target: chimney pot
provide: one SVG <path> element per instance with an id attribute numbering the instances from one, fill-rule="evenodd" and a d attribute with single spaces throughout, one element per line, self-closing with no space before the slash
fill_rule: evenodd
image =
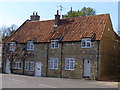
<path id="1" fill-rule="evenodd" d="M 35 12 L 37 13 L 33 12 L 33 15 L 30 16 L 30 20 L 33 21 L 41 19 L 40 18 L 40 17 L 37 12 Z"/>
<path id="2" fill-rule="evenodd" d="M 36 15 L 34 13 L 33 11 L 33 15 Z"/>
<path id="3" fill-rule="evenodd" d="M 58 26 L 60 25 L 60 19 L 59 10 L 57 10 L 57 14 L 55 16 L 55 25 Z"/>
<path id="4" fill-rule="evenodd" d="M 57 15 L 59 15 L 59 10 L 57 10 Z"/>

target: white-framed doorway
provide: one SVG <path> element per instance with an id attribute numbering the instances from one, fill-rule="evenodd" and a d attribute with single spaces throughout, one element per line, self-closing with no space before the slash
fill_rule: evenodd
<path id="1" fill-rule="evenodd" d="M 90 68 L 91 64 L 90 60 L 84 60 L 84 77 L 90 77 Z"/>
<path id="2" fill-rule="evenodd" d="M 41 77 L 42 67 L 42 66 L 41 62 L 36 62 L 35 67 L 35 76 L 37 77 Z"/>
<path id="3" fill-rule="evenodd" d="M 9 73 L 11 73 L 10 66 L 10 61 L 8 60 L 6 60 L 6 68 L 5 73 L 11 74 Z"/>

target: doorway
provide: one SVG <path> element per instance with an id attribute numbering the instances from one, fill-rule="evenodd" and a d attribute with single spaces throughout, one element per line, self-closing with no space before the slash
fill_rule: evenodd
<path id="1" fill-rule="evenodd" d="M 84 77 L 90 77 L 90 67 L 91 63 L 90 60 L 84 60 Z"/>
<path id="2" fill-rule="evenodd" d="M 10 61 L 8 59 L 6 62 L 6 68 L 5 73 L 11 74 L 9 73 L 11 73 L 10 66 Z"/>
<path id="3" fill-rule="evenodd" d="M 42 72 L 41 68 L 42 66 L 41 62 L 36 62 L 35 75 L 37 77 L 41 77 L 41 70 Z"/>

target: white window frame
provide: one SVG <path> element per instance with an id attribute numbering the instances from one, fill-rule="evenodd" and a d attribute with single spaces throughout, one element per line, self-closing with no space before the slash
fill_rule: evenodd
<path id="1" fill-rule="evenodd" d="M 86 38 L 85 40 L 85 38 L 81 40 L 81 48 L 91 48 L 91 39 L 90 38 Z M 89 47 L 88 45 L 89 43 Z"/>
<path id="2" fill-rule="evenodd" d="M 74 70 L 75 62 L 74 58 L 66 58 L 65 61 L 65 70 Z M 71 64 L 73 64 L 72 66 L 71 68 Z"/>
<path id="3" fill-rule="evenodd" d="M 16 69 L 22 69 L 22 63 L 20 61 L 16 61 L 15 63 L 14 61 L 13 68 Z"/>
<path id="4" fill-rule="evenodd" d="M 9 51 L 15 51 L 16 45 L 16 43 L 14 42 L 10 42 L 9 47 Z"/>
<path id="5" fill-rule="evenodd" d="M 54 49 L 59 48 L 59 40 L 51 40 L 51 48 Z"/>
<path id="6" fill-rule="evenodd" d="M 49 69 L 58 69 L 58 58 L 50 58 Z M 55 60 L 56 60 L 56 61 L 55 62 Z"/>
<path id="7" fill-rule="evenodd" d="M 34 50 L 34 42 L 32 41 L 28 41 L 27 44 L 27 50 Z"/>
<path id="8" fill-rule="evenodd" d="M 34 62 L 25 62 L 25 71 L 34 71 Z"/>

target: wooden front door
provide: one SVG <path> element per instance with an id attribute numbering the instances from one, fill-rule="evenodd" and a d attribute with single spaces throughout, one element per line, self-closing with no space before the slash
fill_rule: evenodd
<path id="1" fill-rule="evenodd" d="M 10 61 L 8 59 L 6 62 L 6 68 L 5 73 L 11 74 L 9 73 L 11 73 L 10 66 Z"/>
<path id="2" fill-rule="evenodd" d="M 91 63 L 90 65 L 90 60 L 84 60 L 84 77 L 90 77 L 90 67 Z"/>
<path id="3" fill-rule="evenodd" d="M 34 76 L 41 77 L 42 66 L 41 62 L 36 62 L 35 74 L 36 75 Z"/>

